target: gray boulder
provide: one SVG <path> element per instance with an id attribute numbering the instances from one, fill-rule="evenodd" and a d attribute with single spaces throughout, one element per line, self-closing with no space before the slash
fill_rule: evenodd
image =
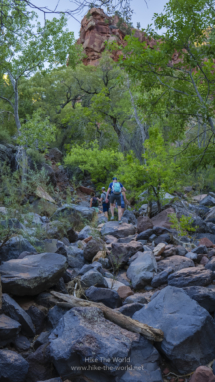
<path id="1" fill-rule="evenodd" d="M 76 378 L 81 374 L 83 379 L 87 378 L 92 379 L 97 382 L 117 382 L 122 381 L 122 375 L 125 374 L 125 370 L 129 365 L 133 370 L 135 365 L 141 364 L 140 369 L 142 373 L 147 373 L 149 378 L 145 381 L 162 381 L 161 373 L 159 379 L 154 379 L 154 374 L 160 372 L 158 365 L 159 355 L 151 343 L 138 334 L 127 331 L 105 319 L 100 309 L 87 307 L 89 308 L 73 308 L 64 315 L 59 324 L 50 336 L 50 347 L 52 359 L 55 367 L 59 375 L 65 375 L 70 379 Z M 96 374 L 91 371 L 85 371 L 83 367 L 89 365 L 96 368 L 98 365 L 102 368 L 96 370 Z M 106 368 L 105 373 L 102 369 Z M 126 363 L 124 359 L 128 359 Z M 131 361 L 129 363 L 129 356 Z"/>
<path id="2" fill-rule="evenodd" d="M 121 307 L 117 309 L 114 309 L 117 311 L 131 318 L 132 318 L 132 317 L 136 311 L 140 310 L 141 308 L 142 310 L 143 304 L 137 303 L 130 303 L 132 304 L 128 304 L 124 305 Z"/>
<path id="3" fill-rule="evenodd" d="M 16 349 L 20 352 L 29 350 L 31 348 L 31 344 L 29 340 L 24 336 L 22 335 L 18 335 L 20 336 L 16 337 L 13 343 Z"/>
<path id="4" fill-rule="evenodd" d="M 198 304 L 208 311 L 209 312 L 215 312 L 215 290 L 211 288 L 199 286 L 189 286 L 191 287 L 187 287 L 183 288 L 183 289 L 189 297 L 198 302 Z"/>
<path id="5" fill-rule="evenodd" d="M 137 235 L 136 239 L 137 241 L 142 240 L 148 240 L 150 236 L 154 233 L 152 227 L 151 229 L 147 229 L 147 230 L 142 232 Z"/>
<path id="6" fill-rule="evenodd" d="M 81 269 L 78 274 L 79 275 L 83 275 L 89 271 L 92 270 L 94 270 L 98 272 L 102 273 L 102 264 L 100 262 L 96 262 L 96 261 L 91 264 L 85 264 Z"/>
<path id="7" fill-rule="evenodd" d="M 133 319 L 160 329 L 164 332 L 164 340 L 157 344 L 157 348 L 170 360 L 179 373 L 184 374 L 190 373 L 191 370 L 195 370 L 198 366 L 207 364 L 214 358 L 215 350 L 215 325 L 212 318 L 208 312 L 200 306 L 197 302 L 192 299 L 181 289 L 169 286 L 167 286 L 147 305 L 133 315 Z"/>
<path id="8" fill-rule="evenodd" d="M 125 211 L 122 217 L 122 221 L 126 223 L 136 225 L 137 221 L 137 220 L 133 212 L 128 210 L 125 210 Z"/>
<path id="9" fill-rule="evenodd" d="M 145 217 L 142 216 L 138 217 L 137 222 L 137 232 L 138 234 L 149 229 L 152 229 L 153 228 L 153 224 L 150 218 L 149 217 Z"/>
<path id="10" fill-rule="evenodd" d="M 213 271 L 202 268 L 186 268 L 175 272 L 168 277 L 168 285 L 174 286 L 180 288 L 190 286 L 206 286 L 212 283 L 213 277 Z"/>
<path id="11" fill-rule="evenodd" d="M 143 251 L 143 247 L 142 243 L 135 241 L 131 241 L 131 242 L 123 244 L 124 243 L 113 243 L 110 257 L 112 258 L 112 261 L 114 261 L 121 265 L 124 265 L 128 263 L 129 258 L 135 254 L 135 253 Z"/>
<path id="12" fill-rule="evenodd" d="M 210 271 L 215 271 L 215 257 L 211 257 L 213 258 L 205 265 L 205 269 L 212 270 Z"/>
<path id="13" fill-rule="evenodd" d="M 0 317 L 0 346 L 3 346 L 11 342 L 19 333 L 21 329 L 21 325 L 18 322 L 3 314 L 1 314 Z"/>
<path id="14" fill-rule="evenodd" d="M 50 348 L 49 343 L 45 343 L 45 344 L 39 347 L 36 351 L 29 354 L 27 358 L 28 364 L 29 362 L 29 367 L 28 374 L 27 374 L 25 382 L 35 382 L 48 380 L 52 378 L 56 377 L 59 375 L 53 367 L 53 366 L 50 353 Z"/>
<path id="15" fill-rule="evenodd" d="M 175 270 L 173 271 L 177 271 L 184 268 L 193 267 L 195 266 L 194 262 L 190 259 L 181 256 L 175 255 L 176 256 L 172 256 L 158 262 L 158 272 L 160 272 L 164 270 L 169 267 L 171 267 Z"/>
<path id="16" fill-rule="evenodd" d="M 33 347 L 35 350 L 42 345 L 48 342 L 48 337 L 49 339 L 50 332 L 46 331 L 44 332 L 42 332 L 36 339 L 33 344 Z"/>
<path id="17" fill-rule="evenodd" d="M 105 249 L 105 244 L 102 240 L 98 239 L 91 239 L 85 246 L 83 250 L 83 255 L 85 259 L 86 260 L 90 262 L 96 254 L 100 251 L 104 251 Z"/>
<path id="18" fill-rule="evenodd" d="M 35 333 L 35 329 L 32 321 L 30 317 L 25 311 L 25 310 L 21 308 L 17 302 L 11 298 L 8 294 L 4 293 L 2 295 L 2 309 L 4 313 L 5 314 L 14 320 L 18 321 L 21 324 L 22 328 L 21 326 L 22 333 L 30 337 L 34 337 Z"/>
<path id="19" fill-rule="evenodd" d="M 30 252 L 32 252 L 37 253 L 36 249 L 32 246 L 28 240 L 24 239 L 21 235 L 17 235 L 8 240 L 5 245 L 0 248 L 0 261 L 7 261 L 13 259 L 17 259 L 21 253 L 25 251 Z"/>
<path id="20" fill-rule="evenodd" d="M 58 325 L 58 323 L 63 316 L 70 308 L 64 308 L 59 306 L 55 306 L 51 308 L 48 313 L 47 318 L 48 327 L 52 330 L 53 329 Z"/>
<path id="21" fill-rule="evenodd" d="M 119 308 L 117 307 L 121 306 L 121 300 L 117 292 L 113 290 L 105 288 L 100 288 L 93 286 L 92 286 L 84 292 L 88 300 L 96 302 L 100 302 L 112 309 Z"/>
<path id="22" fill-rule="evenodd" d="M 13 351 L 9 350 L 0 350 L 0 380 L 3 382 L 24 382 L 28 371 L 29 365 L 27 361 L 20 355 Z"/>
<path id="23" fill-rule="evenodd" d="M 194 261 L 197 261 L 198 257 L 198 255 L 197 254 L 192 252 L 188 252 L 185 256 L 185 257 Z"/>
<path id="24" fill-rule="evenodd" d="M 168 282 L 168 276 L 175 271 L 173 269 L 172 267 L 167 267 L 165 270 L 159 273 L 154 276 L 151 282 L 151 286 L 154 288 L 156 288 L 164 284 L 167 284 Z"/>
<path id="25" fill-rule="evenodd" d="M 214 207 L 210 208 L 210 209 L 207 215 L 206 216 L 205 220 L 206 222 L 211 221 L 215 221 L 215 207 Z"/>
<path id="26" fill-rule="evenodd" d="M 73 204 L 65 204 L 65 205 L 57 209 L 55 213 L 52 215 L 51 220 L 57 220 L 60 218 L 65 218 L 69 220 L 71 224 L 87 220 L 88 221 L 92 221 L 93 217 L 95 214 L 95 212 L 93 208 L 86 207 Z"/>
<path id="27" fill-rule="evenodd" d="M 215 206 L 215 198 L 209 195 L 208 194 L 205 198 L 200 201 L 200 205 L 208 206 L 210 207 Z"/>
<path id="28" fill-rule="evenodd" d="M 133 295 L 129 296 L 123 301 L 123 305 L 137 303 L 144 304 L 148 303 L 148 301 L 144 295 L 143 293 L 136 293 Z"/>
<path id="29" fill-rule="evenodd" d="M 92 236 L 92 228 L 88 225 L 86 226 L 79 232 L 78 236 L 78 240 L 83 240 L 89 237 L 90 236 Z"/>
<path id="30" fill-rule="evenodd" d="M 138 257 L 133 261 L 131 263 L 127 271 L 127 275 L 130 280 L 131 280 L 133 288 L 138 289 L 139 289 L 150 283 L 152 279 L 154 274 L 157 270 L 157 266 L 155 258 L 151 251 L 147 251 L 149 252 L 143 252 L 145 253 L 138 252 Z"/>
<path id="31" fill-rule="evenodd" d="M 101 235 L 104 236 L 109 235 L 113 236 L 117 238 L 122 238 L 126 237 L 130 235 L 134 235 L 135 233 L 135 226 L 134 226 L 131 224 L 124 223 L 120 224 L 116 221 L 111 221 L 109 222 L 104 224 L 104 225 L 101 230 Z"/>
<path id="32" fill-rule="evenodd" d="M 26 295 L 36 295 L 49 288 L 53 286 L 58 281 L 65 271 L 67 267 L 67 262 L 65 257 L 61 255 L 53 253 L 41 253 L 43 254 L 34 255 L 18 260 L 11 260 L 4 263 L 0 266 L 0 273 L 2 277 L 2 284 L 3 292 L 15 295 L 23 296 Z"/>
<path id="33" fill-rule="evenodd" d="M 205 245 L 201 245 L 197 247 L 192 250 L 191 252 L 198 254 L 207 254 L 208 251 L 206 246 Z"/>
<path id="34" fill-rule="evenodd" d="M 70 268 L 81 268 L 84 266 L 85 262 L 85 260 L 83 254 L 83 250 L 75 246 L 71 246 L 67 247 L 67 254 L 68 264 Z"/>
<path id="35" fill-rule="evenodd" d="M 84 288 L 88 288 L 92 286 L 102 287 L 107 288 L 108 286 L 108 285 L 104 277 L 99 272 L 92 270 L 90 270 L 81 277 L 81 284 Z"/>

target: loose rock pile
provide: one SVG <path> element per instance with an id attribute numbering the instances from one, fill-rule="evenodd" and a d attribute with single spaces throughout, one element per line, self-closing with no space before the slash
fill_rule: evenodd
<path id="1" fill-rule="evenodd" d="M 117 222 L 106 222 L 93 229 L 89 224 L 77 233 L 72 227 L 73 220 L 79 213 L 89 222 L 93 217 L 92 210 L 87 207 L 72 205 L 65 205 L 56 211 L 51 218 L 44 221 L 38 214 L 34 216 L 36 224 L 44 225 L 57 220 L 61 214 L 70 221 L 71 227 L 67 232 L 67 237 L 60 236 L 44 240 L 40 243 L 41 253 L 25 239 L 15 234 L 7 243 L 0 248 L 0 271 L 2 287 L 2 306 L 0 312 L 0 381 L 15 382 L 63 381 L 80 382 L 155 382 L 168 381 L 215 382 L 212 365 L 215 358 L 215 323 L 214 319 L 215 305 L 215 225 L 213 221 L 213 207 L 209 210 L 213 198 L 209 195 L 202 199 L 199 205 L 191 206 L 189 211 L 193 211 L 200 228 L 188 237 L 178 237 L 176 232 L 168 224 L 168 215 L 165 211 L 151 219 L 141 215 L 137 220 L 132 211 L 127 212 L 121 225 Z M 126 317 L 162 330 L 164 335 L 163 342 L 153 342 L 127 328 L 121 327 L 104 316 L 103 311 L 96 306 L 74 307 L 56 296 L 67 296 L 71 295 L 96 303 L 101 303 Z M 201 207 L 207 208 L 205 216 Z M 176 204 L 176 208 L 181 211 L 181 206 Z M 51 291 L 61 292 L 53 295 Z M 160 225 L 154 225 L 158 220 Z"/>

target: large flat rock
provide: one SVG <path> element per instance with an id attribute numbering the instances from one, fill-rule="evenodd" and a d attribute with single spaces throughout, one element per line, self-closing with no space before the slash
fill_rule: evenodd
<path id="1" fill-rule="evenodd" d="M 51 220 L 57 220 L 61 218 L 65 218 L 69 220 L 71 224 L 76 222 L 78 218 L 83 221 L 85 220 L 90 221 L 92 221 L 93 217 L 95 214 L 95 210 L 92 208 L 77 205 L 73 204 L 66 204 L 61 207 L 57 209 L 55 213 L 52 215 Z"/>
<path id="2" fill-rule="evenodd" d="M 140 310 L 134 314 L 132 318 L 156 328 L 161 329 L 164 333 L 164 339 L 161 343 L 157 344 L 157 348 L 167 357 L 181 374 L 186 374 L 195 370 L 198 366 L 207 364 L 214 359 L 215 349 L 215 324 L 210 314 L 195 301 L 188 296 L 182 289 L 174 287 L 167 286 L 155 297 L 146 305 Z"/>
<path id="3" fill-rule="evenodd" d="M 181 287 L 194 286 L 206 286 L 212 283 L 213 277 L 213 273 L 211 270 L 207 270 L 203 268 L 185 268 L 173 273 L 168 276 L 168 285 L 169 285 L 181 288 Z"/>
<path id="4" fill-rule="evenodd" d="M 74 308 L 69 311 L 63 316 L 58 325 L 49 337 L 50 343 L 50 352 L 55 367 L 59 374 L 65 376 L 71 380 L 81 374 L 90 380 L 97 382 L 114 382 L 123 381 L 120 377 L 125 374 L 126 367 L 130 366 L 133 369 L 135 365 L 142 365 L 141 372 L 148 376 L 141 380 L 150 381 L 162 381 L 162 379 L 158 365 L 159 354 L 151 343 L 138 334 L 127 331 L 105 319 L 100 309 L 87 307 L 88 308 Z M 91 370 L 85 371 L 83 366 L 91 366 Z M 154 378 L 157 372 L 159 375 L 160 379 Z M 94 366 L 96 371 L 92 370 Z"/>
<path id="5" fill-rule="evenodd" d="M 192 260 L 182 256 L 174 255 L 158 262 L 158 272 L 164 271 L 165 270 L 169 267 L 172 267 L 174 271 L 177 271 L 184 268 L 193 267 L 195 266 L 194 262 Z"/>
<path id="6" fill-rule="evenodd" d="M 134 235 L 136 230 L 135 226 L 131 224 L 124 223 L 120 224 L 116 221 L 111 221 L 109 222 L 104 224 L 104 225 L 101 230 L 101 235 L 104 236 L 109 235 L 113 236 L 117 238 L 122 238 L 126 237 L 130 235 Z"/>
<path id="7" fill-rule="evenodd" d="M 43 254 L 33 255 L 20 259 L 12 260 L 5 262 L 0 266 L 0 270 L 3 292 L 19 296 L 30 295 L 36 295 L 53 286 L 61 277 L 67 268 L 67 260 L 64 256 L 54 253 L 41 253 Z"/>

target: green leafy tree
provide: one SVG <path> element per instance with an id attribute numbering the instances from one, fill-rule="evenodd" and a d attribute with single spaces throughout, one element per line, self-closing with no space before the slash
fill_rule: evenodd
<path id="1" fill-rule="evenodd" d="M 32 119 L 28 114 L 26 117 L 27 121 L 21 125 L 20 132 L 17 141 L 21 146 L 32 148 L 35 148 L 39 150 L 45 151 L 50 142 L 53 142 L 55 139 L 56 128 L 52 123 L 51 125 L 48 117 L 45 118 L 41 117 L 41 112 L 42 111 L 38 110 L 33 113 Z"/>
<path id="2" fill-rule="evenodd" d="M 214 23 L 215 9 L 213 0 L 184 0 L 178 1 L 170 0 L 164 8 L 164 13 L 154 15 L 155 27 L 159 30 L 165 28 L 166 32 L 159 36 L 150 26 L 145 32 L 154 38 L 153 49 L 132 36 L 127 38 L 127 45 L 124 49 L 125 60 L 120 61 L 122 65 L 132 78 L 139 81 L 142 95 L 139 99 L 151 122 L 159 122 L 166 139 L 170 139 L 181 147 L 181 154 L 185 155 L 191 144 L 192 148 L 189 154 L 188 170 L 201 165 L 207 166 L 214 158 L 214 154 L 211 159 L 215 136 L 214 113 L 215 105 L 214 93 L 215 89 L 214 76 L 214 46 L 215 42 Z"/>

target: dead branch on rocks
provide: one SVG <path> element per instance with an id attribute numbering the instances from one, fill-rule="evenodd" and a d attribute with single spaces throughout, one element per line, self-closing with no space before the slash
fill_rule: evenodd
<path id="1" fill-rule="evenodd" d="M 51 291 L 51 294 L 59 299 L 64 301 L 67 303 L 67 307 L 95 307 L 101 309 L 106 319 L 127 330 L 133 332 L 141 334 L 146 338 L 153 341 L 160 342 L 163 340 L 163 334 L 162 330 L 151 327 L 146 324 L 143 324 L 135 320 L 120 313 L 115 311 L 101 303 L 97 303 L 89 301 L 84 300 L 76 297 L 63 294 L 55 291 Z"/>

